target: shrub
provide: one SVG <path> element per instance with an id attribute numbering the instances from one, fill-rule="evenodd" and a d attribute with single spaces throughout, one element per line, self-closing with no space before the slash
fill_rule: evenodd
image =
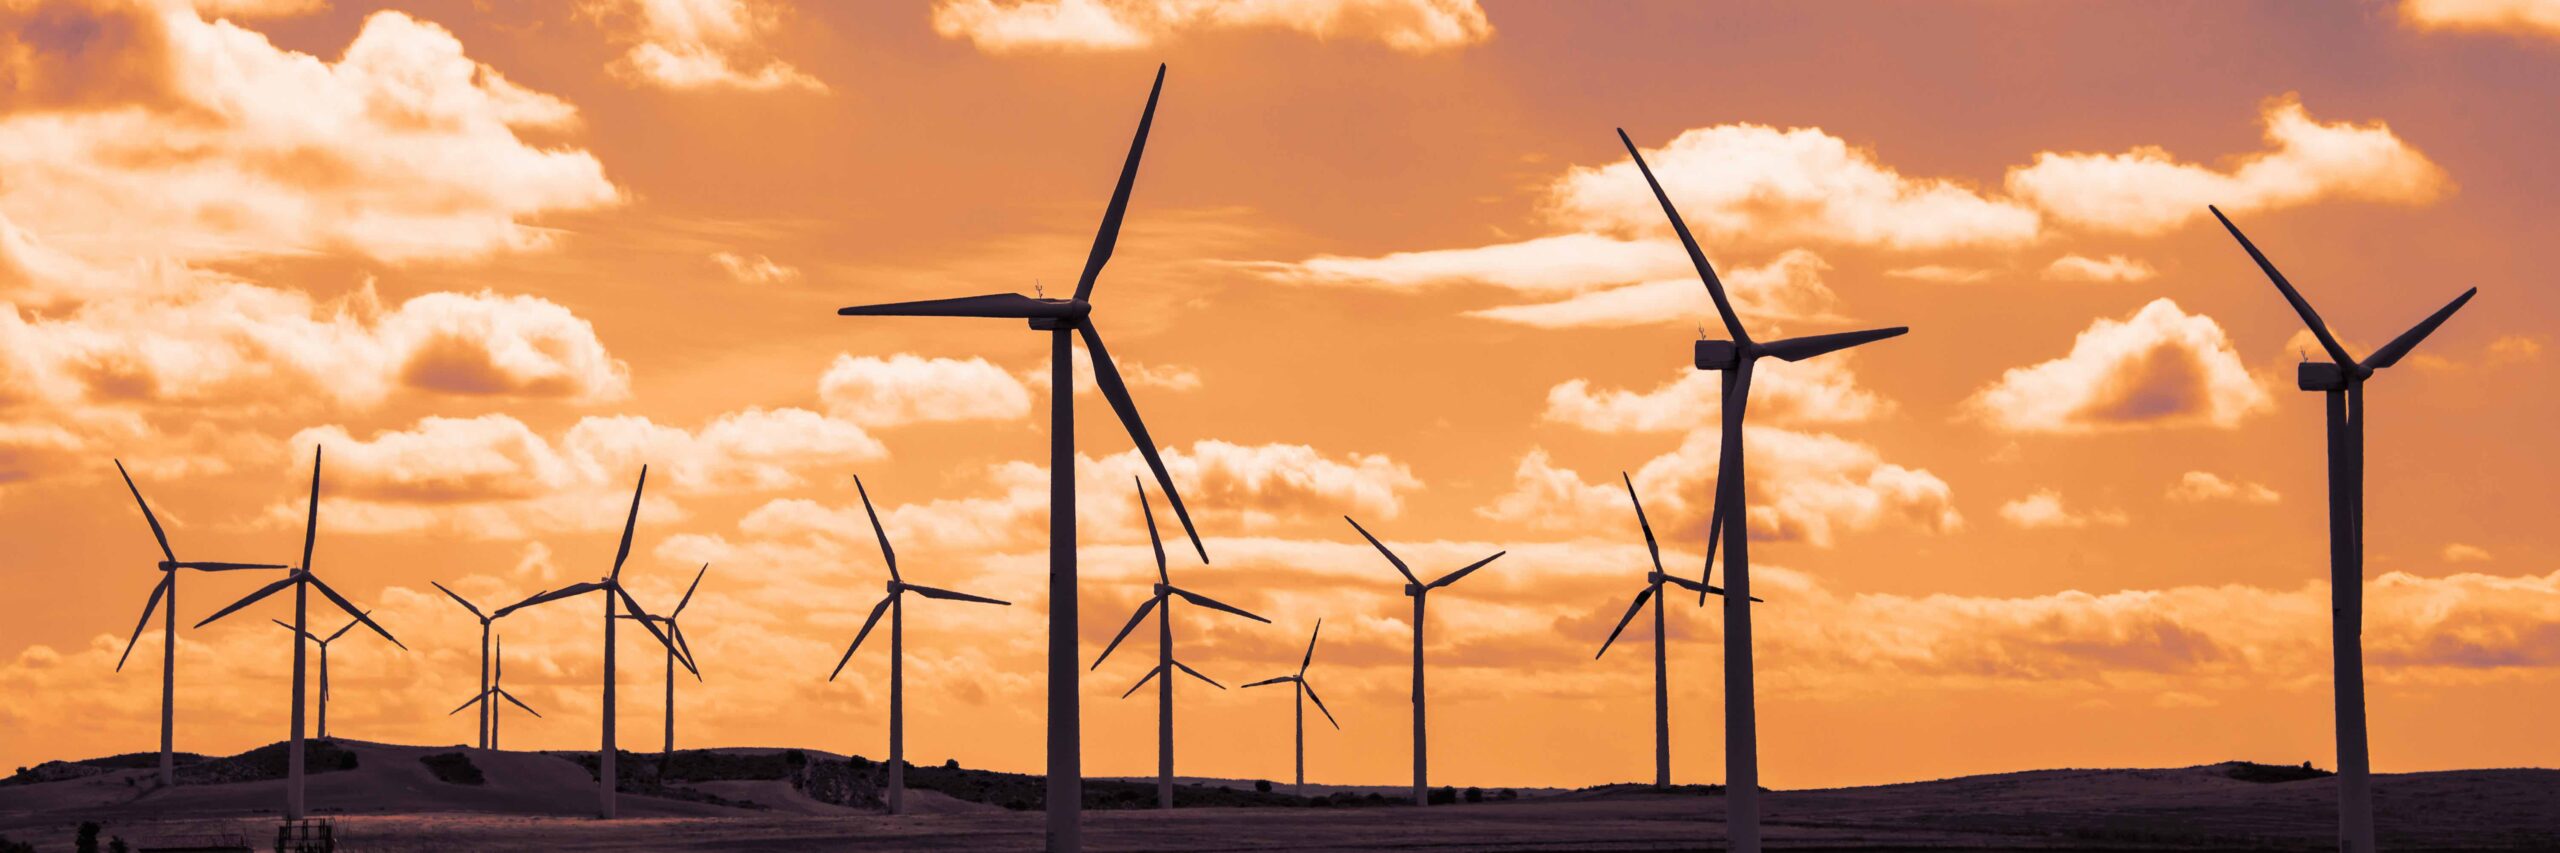
<path id="1" fill-rule="evenodd" d="M 1427 794 L 1427 802 L 1432 805 L 1453 804 L 1457 802 L 1458 798 L 1457 792 L 1453 787 L 1443 786 L 1439 788 L 1429 790 Z"/>
<path id="2" fill-rule="evenodd" d="M 117 837 L 112 837 L 108 845 L 107 850 L 111 853 L 131 853 L 131 847 L 119 836 Z"/>
<path id="3" fill-rule="evenodd" d="M 1268 780 L 1257 780 L 1254 784 L 1255 790 L 1260 793 L 1270 793 L 1273 789 L 1273 783 Z"/>
<path id="4" fill-rule="evenodd" d="M 0 853 L 36 853 L 35 848 L 31 844 L 13 841 L 4 836 L 0 836 Z"/>
<path id="5" fill-rule="evenodd" d="M 93 821 L 85 821 L 78 826 L 75 847 L 76 853 L 99 853 L 99 847 L 98 836 L 101 830 L 101 825 Z"/>
<path id="6" fill-rule="evenodd" d="M 1495 795 L 1495 799 L 1507 801 L 1518 799 L 1519 795 L 1515 789 L 1507 788 L 1502 788 Z"/>
<path id="7" fill-rule="evenodd" d="M 1485 798 L 1485 792 L 1479 787 L 1472 786 L 1464 790 L 1464 798 L 1467 803 L 1481 803 Z"/>
<path id="8" fill-rule="evenodd" d="M 468 756 L 460 752 L 424 756 L 419 759 L 439 781 L 451 784 L 466 785 L 484 785 L 485 777 Z"/>

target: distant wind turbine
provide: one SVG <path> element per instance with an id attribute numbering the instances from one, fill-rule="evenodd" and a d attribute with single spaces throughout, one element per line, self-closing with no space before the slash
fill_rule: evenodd
<path id="1" fill-rule="evenodd" d="M 327 709 L 331 693 L 329 671 L 329 645 L 361 622 L 354 620 L 324 638 L 312 635 L 280 620 L 271 620 L 274 624 L 298 634 L 319 647 L 319 689 L 316 737 L 325 740 L 329 738 Z M 369 616 L 369 610 L 364 615 Z"/>
<path id="2" fill-rule="evenodd" d="M 152 591 L 127 647 L 117 664 L 117 671 L 121 670 L 156 608 L 160 608 L 163 619 L 163 682 L 161 694 L 160 751 L 158 765 L 160 786 L 174 786 L 174 681 L 178 569 L 189 569 L 211 572 L 287 568 L 279 564 L 260 564 L 178 561 L 162 526 L 140 494 L 119 460 L 115 460 L 116 467 L 141 510 L 163 554 L 157 567 L 164 574 Z"/>
<path id="3" fill-rule="evenodd" d="M 499 610 L 492 618 L 499 618 L 523 608 L 603 590 L 603 661 L 601 727 L 601 744 L 599 754 L 599 817 L 613 819 L 617 812 L 616 705 L 616 664 L 615 627 L 618 605 L 627 605 L 631 612 L 643 618 L 636 621 L 663 646 L 673 648 L 673 643 L 648 617 L 646 610 L 622 586 L 618 577 L 629 554 L 647 472 L 646 465 L 641 470 L 620 543 L 610 574 L 596 582 L 583 582 L 536 595 Z M 690 671 L 696 671 L 690 657 L 679 654 L 679 661 Z"/>
<path id="4" fill-rule="evenodd" d="M 1222 690 L 1224 686 L 1175 659 L 1170 625 L 1171 597 L 1178 596 L 1197 605 L 1268 623 L 1268 619 L 1170 584 L 1166 557 L 1142 482 L 1136 484 L 1159 571 L 1159 579 L 1150 598 L 1145 601 L 1092 665 L 1095 670 L 1145 618 L 1152 609 L 1158 614 L 1159 662 L 1123 695 L 1125 699 L 1150 680 L 1159 678 L 1158 765 L 1159 809 L 1174 808 L 1173 768 L 1174 764 L 1173 737 L 1174 723 L 1172 673 L 1175 668 Z"/>
<path id="5" fill-rule="evenodd" d="M 1046 772 L 1047 850 L 1080 850 L 1081 769 L 1079 739 L 1076 560 L 1073 340 L 1080 336 L 1088 349 L 1098 391 L 1109 401 L 1167 496 L 1205 564 L 1208 556 L 1135 405 L 1090 316 L 1093 309 L 1089 299 L 1101 270 L 1113 254 L 1166 72 L 1161 64 L 1123 169 L 1072 299 L 1045 299 L 1011 293 L 843 308 L 840 316 L 924 316 L 1026 319 L 1031 329 L 1051 332 L 1050 575 L 1048 729 Z"/>
<path id="6" fill-rule="evenodd" d="M 481 663 L 479 671 L 481 682 L 481 695 L 487 695 L 492 685 L 491 662 L 491 652 L 492 626 L 496 619 L 495 615 L 485 614 L 472 603 L 440 583 L 431 581 L 433 585 L 469 612 L 479 621 L 481 629 Z M 479 730 L 479 749 L 494 749 L 493 736 L 495 707 L 484 705 L 478 712 Z"/>
<path id="7" fill-rule="evenodd" d="M 1310 641 L 1300 668 L 1295 674 L 1276 677 L 1242 685 L 1246 688 L 1282 683 L 1292 683 L 1295 689 L 1296 701 L 1294 708 L 1294 756 L 1295 778 L 1293 794 L 1304 797 L 1304 721 L 1303 710 L 1307 701 L 1312 699 L 1328 721 L 1339 731 L 1339 724 L 1325 707 L 1305 678 L 1322 624 L 1320 618 L 1310 637 Z"/>
<path id="8" fill-rule="evenodd" d="M 1666 787 L 1671 785 L 1667 671 L 1667 634 L 1662 602 L 1668 597 L 1661 589 L 1665 583 L 1704 593 L 1724 594 L 1721 588 L 1665 573 L 1661 563 L 1659 547 L 1629 477 L 1622 471 L 1622 478 L 1636 512 L 1653 564 L 1653 570 L 1647 574 L 1646 583 L 1594 657 L 1600 658 L 1649 600 L 1653 604 L 1655 707 L 1655 786 Z"/>
<path id="9" fill-rule="evenodd" d="M 324 597 L 364 625 L 405 650 L 405 646 L 313 573 L 311 563 L 316 537 L 317 510 L 321 470 L 321 450 L 315 446 L 314 465 L 306 524 L 306 536 L 301 566 L 292 569 L 286 578 L 269 584 L 217 612 L 195 625 L 200 628 L 288 587 L 294 588 L 294 619 L 290 626 L 295 632 L 289 737 L 286 819 L 299 820 L 307 815 L 305 784 L 305 730 L 307 631 L 307 602 L 309 590 L 316 588 Z"/>
<path id="10" fill-rule="evenodd" d="M 1617 133 L 1638 166 L 1705 285 L 1732 340 L 1699 340 L 1695 347 L 1695 368 L 1724 371 L 1720 455 L 1707 561 L 1711 566 L 1719 538 L 1729 543 L 1726 558 L 1728 590 L 1725 594 L 1726 792 L 1728 848 L 1736 853 L 1756 853 L 1761 849 L 1755 701 L 1750 596 L 1744 454 L 1744 417 L 1756 360 L 1772 356 L 1793 362 L 1905 334 L 1906 326 L 1757 342 L 1748 335 L 1714 270 L 1631 139 L 1621 128 Z"/>
<path id="11" fill-rule="evenodd" d="M 674 642 L 666 649 L 665 712 L 665 736 L 661 762 L 671 761 L 675 740 L 675 694 L 677 650 L 682 649 L 684 658 L 691 660 L 693 655 L 678 623 L 681 613 L 688 604 L 708 567 L 707 562 L 698 571 L 696 577 L 676 606 L 664 617 L 624 614 L 621 618 L 654 622 L 664 626 L 667 636 Z M 695 671 L 696 680 L 701 682 L 701 676 Z"/>
<path id="12" fill-rule="evenodd" d="M 1426 706 L 1424 646 L 1426 597 L 1429 591 L 1450 585 L 1504 555 L 1507 551 L 1497 553 L 1427 583 L 1420 580 L 1401 559 L 1355 521 L 1345 515 L 1345 520 L 1376 548 L 1407 581 L 1403 593 L 1413 599 L 1413 683 L 1412 687 L 1413 717 L 1413 787 L 1417 806 L 1428 806 Z"/>
<path id="13" fill-rule="evenodd" d="M 2364 696 L 2361 638 L 2363 575 L 2364 423 L 2362 389 L 2377 371 L 2397 363 L 2476 294 L 2473 287 L 2359 362 L 2348 353 L 2308 302 L 2245 235 L 2218 208 L 2208 207 L 2274 284 L 2332 359 L 2328 362 L 2305 361 L 2298 368 L 2297 385 L 2302 390 L 2323 392 L 2326 399 L 2327 476 L 2329 481 L 2334 707 L 2338 759 L 2340 850 L 2365 853 L 2376 849 Z"/>
<path id="14" fill-rule="evenodd" d="M 886 595 L 874 608 L 829 679 L 834 680 L 885 612 L 890 615 L 890 706 L 887 808 L 890 814 L 904 814 L 903 613 L 903 594 L 910 592 L 929 598 L 1010 606 L 1010 602 L 903 582 L 898 570 L 894 552 L 858 475 L 857 487 L 878 540 L 889 575 Z"/>
<path id="15" fill-rule="evenodd" d="M 467 707 L 482 706 L 485 710 L 486 740 L 482 748 L 492 750 L 499 749 L 499 707 L 495 704 L 495 699 L 504 699 L 538 718 L 540 714 L 503 688 L 503 639 L 500 637 L 493 662 L 495 671 L 488 685 L 479 694 L 449 712 L 449 716 Z"/>

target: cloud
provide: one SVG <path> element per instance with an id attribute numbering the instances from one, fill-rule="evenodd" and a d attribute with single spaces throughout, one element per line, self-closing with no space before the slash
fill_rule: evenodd
<path id="1" fill-rule="evenodd" d="M 925 358 L 903 353 L 886 358 L 839 354 L 820 380 L 820 395 L 832 417 L 872 427 L 968 420 L 1013 420 L 1030 414 L 1030 390 L 1009 372 L 980 358 L 959 359 Z"/>
<path id="2" fill-rule="evenodd" d="M 1745 461 L 1749 469 L 1749 528 L 1754 541 L 1800 541 L 1828 548 L 1842 532 L 1868 530 L 1890 522 L 1932 532 L 1945 532 L 1962 526 L 1947 484 L 1929 472 L 1886 463 L 1871 446 L 1833 436 L 1751 426 L 1746 433 Z M 1557 466 L 1545 449 L 1533 449 L 1516 468 L 1512 488 L 1478 511 L 1482 517 L 1541 530 L 1582 532 L 1622 523 L 1632 514 L 1622 485 L 1610 478 L 1598 483 L 1585 482 L 1578 472 Z M 1691 431 L 1677 450 L 1646 462 L 1631 474 L 1659 534 L 1704 539 L 1711 515 L 1713 483 L 1721 441 L 1713 428 Z"/>
<path id="3" fill-rule="evenodd" d="M 2412 204 L 2431 202 L 2453 186 L 2444 171 L 2379 121 L 2365 125 L 2316 122 L 2293 95 L 2267 101 L 2260 113 L 2270 150 L 2239 157 L 2226 169 L 2181 162 L 2163 148 L 2144 146 L 2118 154 L 2040 152 L 2029 166 L 2012 169 L 2004 180 L 2008 191 L 2057 220 L 2094 231 L 2155 235 L 2205 216 L 2208 203 L 2233 211 L 2262 211 L 2298 206 L 2330 198 Z"/>
<path id="4" fill-rule="evenodd" d="M 524 222 L 545 213 L 599 208 L 622 200 L 593 154 L 573 147 L 537 147 L 518 132 L 569 130 L 578 115 L 569 102 L 515 85 L 494 68 L 470 59 L 451 32 L 395 11 L 372 14 L 335 62 L 281 48 L 230 21 L 208 22 L 181 4 L 117 4 L 99 8 L 50 7 L 43 27 L 26 28 L 1 48 L 29 104 L 0 120 L 0 210 L 22 222 L 40 222 L 55 244 L 82 256 L 193 258 L 350 250 L 386 260 L 467 257 L 541 246 L 551 235 Z"/>
<path id="5" fill-rule="evenodd" d="M 761 254 L 748 255 L 719 251 L 712 254 L 709 258 L 736 281 L 754 284 L 770 284 L 794 280 L 800 278 L 800 269 L 780 264 Z"/>
<path id="6" fill-rule="evenodd" d="M 2448 563 L 2485 562 L 2493 558 L 2490 552 L 2480 547 L 2464 543 L 2450 543 L 2442 550 L 2442 559 Z"/>
<path id="7" fill-rule="evenodd" d="M 2004 372 L 1998 380 L 1976 392 L 1965 404 L 1970 413 L 1996 429 L 2013 432 L 2075 433 L 2134 428 L 2201 426 L 2231 429 L 2247 416 L 2272 406 L 2266 392 L 2251 378 L 2221 327 L 2208 316 L 2186 314 L 2169 298 L 2159 298 L 2124 320 L 2100 318 L 2078 335 L 2068 356 Z"/>
<path id="8" fill-rule="evenodd" d="M 2187 471 L 2169 488 L 2167 495 L 2170 500 L 2194 503 L 2228 501 L 2252 504 L 2275 504 L 2281 499 L 2279 493 L 2263 484 L 2242 480 L 2227 480 L 2218 475 L 2204 471 Z"/>
<path id="9" fill-rule="evenodd" d="M 2121 255 L 2108 255 L 2103 258 L 2092 258 L 2076 254 L 2069 254 L 2056 259 L 2043 270 L 2042 277 L 2049 281 L 2086 282 L 2139 282 L 2155 278 L 2158 273 L 2151 265 L 2141 260 Z"/>
<path id="10" fill-rule="evenodd" d="M 754 91 L 801 90 L 820 94 L 829 91 L 824 83 L 784 61 L 766 56 L 760 64 L 754 58 L 762 52 L 759 41 L 779 29 L 784 12 L 780 4 L 753 0 L 591 0 L 581 8 L 601 21 L 616 23 L 618 39 L 636 42 L 612 67 L 617 75 L 636 83 L 681 91 L 726 88 Z"/>
<path id="11" fill-rule="evenodd" d="M 1494 30 L 1476 0 L 1255 0 L 1223 3 L 1198 0 L 937 0 L 932 12 L 932 28 L 944 38 L 965 38 L 982 52 L 1000 54 L 1034 51 L 1123 51 L 1147 48 L 1188 33 L 1217 30 L 1277 29 L 1324 39 L 1373 40 L 1401 53 L 1426 54 L 1453 50 L 1489 40 Z"/>
<path id="12" fill-rule="evenodd" d="M 2403 0 L 2397 5 L 2403 23 L 2415 29 L 2502 33 L 2560 39 L 2560 3 L 2553 0 Z"/>
<path id="13" fill-rule="evenodd" d="M 1935 264 L 1887 270 L 1886 275 L 1911 280 L 1944 283 L 1973 283 L 1990 279 L 2000 274 L 1999 269 L 1963 267 Z"/>
<path id="14" fill-rule="evenodd" d="M 1715 314 L 1712 298 L 1701 281 L 1693 276 L 1652 281 L 1580 294 L 1560 301 L 1471 310 L 1466 315 L 1540 328 L 1604 328 L 1666 323 L 1686 324 Z M 1734 268 L 1719 275 L 1738 314 L 1766 323 L 1816 319 L 1837 319 L 1830 313 L 1837 297 L 1820 279 L 1830 265 L 1812 252 L 1791 249 L 1763 266 Z"/>
<path id="15" fill-rule="evenodd" d="M 2068 508 L 2059 492 L 2052 489 L 2042 489 L 2028 496 L 2004 503 L 1997 511 L 2001 518 L 2014 526 L 2024 529 L 2078 529 L 2096 524 L 2123 527 L 2129 520 L 2122 511 L 2104 510 L 2076 512 Z"/>
<path id="16" fill-rule="evenodd" d="M 1722 373 L 1681 368 L 1671 380 L 1648 391 L 1608 389 L 1594 391 L 1588 379 L 1573 379 L 1550 388 L 1541 419 L 1599 433 L 1642 432 L 1684 432 L 1717 423 L 1722 407 Z M 1849 368 L 1853 357 L 1838 357 L 1794 363 L 1769 362 L 1755 374 L 1750 412 L 1764 424 L 1852 423 L 1874 419 L 1892 411 L 1891 403 L 1859 384 Z"/>
<path id="17" fill-rule="evenodd" d="M 2545 348 L 2538 338 L 2522 335 L 2504 335 L 2490 342 L 2487 360 L 2492 365 L 2521 363 L 2537 360 Z"/>
<path id="18" fill-rule="evenodd" d="M 1113 359 L 1124 384 L 1134 389 L 1151 388 L 1177 392 L 1193 391 L 1201 387 L 1202 381 L 1197 370 L 1186 366 L 1151 364 L 1123 357 Z M 1072 348 L 1073 373 L 1076 393 L 1082 395 L 1098 393 L 1091 357 L 1087 348 Z M 1048 360 L 1044 358 L 1040 366 L 1020 372 L 1018 376 L 1024 386 L 1046 393 L 1051 390 L 1052 374 Z"/>
<path id="19" fill-rule="evenodd" d="M 1292 283 L 1346 285 L 1406 290 L 1467 284 L 1493 286 L 1525 294 L 1563 294 L 1675 275 L 1692 276 L 1691 286 L 1702 289 L 1683 249 L 1676 242 L 1657 239 L 1629 240 L 1589 233 L 1571 233 L 1471 248 L 1399 252 L 1373 258 L 1319 256 L 1294 264 L 1253 264 L 1271 278 Z"/>

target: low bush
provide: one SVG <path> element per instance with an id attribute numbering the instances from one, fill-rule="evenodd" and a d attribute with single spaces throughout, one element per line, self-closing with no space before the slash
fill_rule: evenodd
<path id="1" fill-rule="evenodd" d="M 451 784 L 476 786 L 485 784 L 484 774 L 465 754 L 457 752 L 424 756 L 419 759 L 439 781 Z"/>

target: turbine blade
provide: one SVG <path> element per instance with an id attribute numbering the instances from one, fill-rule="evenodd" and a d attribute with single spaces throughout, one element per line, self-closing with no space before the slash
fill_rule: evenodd
<path id="1" fill-rule="evenodd" d="M 519 700 L 510 693 L 496 688 L 492 688 L 500 697 L 538 718 L 542 716 L 538 712 Z"/>
<path id="2" fill-rule="evenodd" d="M 1419 586 L 1421 582 L 1410 570 L 1402 560 L 1354 520 L 1346 515 L 1345 520 L 1350 523 L 1375 547 L 1384 555 L 1397 571 L 1405 577 L 1409 583 Z"/>
<path id="3" fill-rule="evenodd" d="M 1662 580 L 1688 590 L 1702 592 L 1710 588 L 1698 581 L 1691 580 L 1683 577 L 1665 574 Z"/>
<path id="4" fill-rule="evenodd" d="M 1711 585 L 1703 585 L 1702 592 L 1714 594 L 1718 596 L 1722 596 L 1726 595 L 1726 591 L 1722 587 Z M 1749 600 L 1753 602 L 1765 603 L 1765 600 L 1753 595 Z"/>
<path id="5" fill-rule="evenodd" d="M 680 599 L 679 603 L 670 613 L 667 618 L 671 623 L 689 603 L 691 597 L 697 589 L 703 577 L 707 572 L 708 563 L 706 563 L 697 571 L 697 576 Z"/>
<path id="6" fill-rule="evenodd" d="M 633 499 L 626 520 L 626 526 L 621 537 L 616 557 L 609 577 L 617 579 L 620 571 L 627 559 L 631 547 L 637 512 L 640 507 L 648 467 L 644 464 L 638 479 Z"/>
<path id="7" fill-rule="evenodd" d="M 315 445 L 314 466 L 306 525 L 306 536 L 301 567 L 306 574 L 310 571 L 313 552 L 316 540 L 317 503 L 321 473 L 322 447 Z"/>
<path id="8" fill-rule="evenodd" d="M 1617 133 L 1638 166 L 1709 291 L 1722 321 L 1734 342 L 1746 344 L 1751 340 L 1730 303 L 1720 280 L 1690 231 L 1636 147 L 1622 128 Z"/>
<path id="9" fill-rule="evenodd" d="M 1241 685 L 1244 688 L 1248 688 L 1283 683 L 1289 683 L 1297 680 L 1297 676 L 1291 675 L 1276 677 Z"/>
<path id="10" fill-rule="evenodd" d="M 1631 477 L 1622 470 L 1622 479 L 1639 519 L 1640 526 L 1656 573 L 1663 573 L 1658 543 L 1637 495 L 1632 486 Z"/>
<path id="11" fill-rule="evenodd" d="M 1725 524 L 1727 509 L 1724 498 L 1723 483 L 1734 474 L 1734 466 L 1740 462 L 1740 448 L 1736 446 L 1720 446 L 1717 487 L 1712 504 L 1709 540 L 1700 581 L 1698 606 L 1703 606 L 1706 600 L 1705 584 L 1711 580 L 1716 553 Z M 1724 416 L 1739 418 L 1737 404 L 1747 405 L 1748 388 L 1742 380 L 1742 370 L 1724 371 L 1722 410 L 1737 413 Z"/>
<path id="12" fill-rule="evenodd" d="M 321 641 L 325 644 L 333 641 L 346 633 L 354 627 L 362 623 L 352 620 L 333 633 L 325 640 Z M 364 614 L 369 616 L 369 610 Z"/>
<path id="13" fill-rule="evenodd" d="M 1066 318 L 1078 316 L 1089 310 L 1073 302 L 1037 299 L 1014 293 L 998 293 L 964 297 L 847 307 L 839 309 L 839 316 L 921 316 L 1025 319 L 1041 318 Z"/>
<path id="14" fill-rule="evenodd" d="M 448 588 L 442 586 L 440 582 L 431 581 L 431 585 L 437 588 L 458 604 L 478 618 L 486 622 L 487 618 L 478 608 Z"/>
<path id="15" fill-rule="evenodd" d="M 1170 586 L 1171 591 L 1196 605 L 1227 612 L 1268 624 L 1270 620 L 1255 614 L 1193 592 Z"/>
<path id="16" fill-rule="evenodd" d="M 593 582 L 582 582 L 556 590 L 538 593 L 524 600 L 499 609 L 489 618 L 496 619 L 520 609 L 595 591 L 604 588 L 601 584 Z"/>
<path id="17" fill-rule="evenodd" d="M 1317 639 L 1320 635 L 1322 619 L 1320 618 L 1311 634 L 1310 641 L 1303 658 L 1299 672 L 1302 676 L 1311 664 L 1313 651 L 1316 647 Z"/>
<path id="18" fill-rule="evenodd" d="M 1092 665 L 1089 670 L 1096 669 L 1143 620 L 1161 601 L 1161 596 L 1154 596 L 1145 600 Z"/>
<path id="19" fill-rule="evenodd" d="M 684 660 L 689 661 L 693 660 L 694 656 L 679 625 L 670 619 L 668 623 L 670 636 L 674 639 L 678 652 Z M 691 670 L 699 682 L 703 680 L 698 670 Z"/>
<path id="20" fill-rule="evenodd" d="M 1121 698 L 1127 698 L 1150 680 L 1155 678 L 1164 668 L 1160 665 L 1150 668 L 1142 678 L 1126 691 Z"/>
<path id="21" fill-rule="evenodd" d="M 461 710 L 468 708 L 485 700 L 495 689 L 485 690 L 448 712 L 448 717 L 457 714 Z"/>
<path id="22" fill-rule="evenodd" d="M 116 669 L 120 671 L 137 643 L 140 634 L 147 626 L 160 601 L 174 581 L 174 575 L 164 573 L 161 580 L 156 583 L 146 602 L 146 606 L 128 643 L 127 649 L 119 659 Z"/>
<path id="23" fill-rule="evenodd" d="M 1907 327 L 1885 328 L 1791 338 L 1761 345 L 1760 351 L 1793 363 L 1831 352 L 1898 336 L 1907 333 Z"/>
<path id="24" fill-rule="evenodd" d="M 359 610 L 317 576 L 306 571 L 305 576 L 314 588 L 321 592 L 326 598 L 351 615 L 359 622 L 382 636 L 404 650 L 405 646 L 377 623 L 370 619 L 367 613 Z"/>
<path id="25" fill-rule="evenodd" d="M 171 564 L 172 568 L 189 569 L 212 572 L 250 570 L 281 569 L 290 567 L 280 564 L 261 564 L 222 562 L 198 561 L 194 562 L 176 562 Z"/>
<path id="26" fill-rule="evenodd" d="M 2276 286 L 2319 341 L 2324 349 L 2341 369 L 2352 369 L 2357 363 L 2333 336 L 2319 315 L 2262 252 L 2216 207 L 2209 205 L 2209 210 L 2244 248 L 2249 255 Z"/>
<path id="27" fill-rule="evenodd" d="M 856 474 L 857 489 L 863 502 L 866 512 L 882 550 L 883 556 L 892 580 L 900 580 L 893 548 L 867 494 L 867 489 L 863 484 L 860 477 Z"/>
<path id="28" fill-rule="evenodd" d="M 1309 698 L 1315 702 L 1328 721 L 1339 731 L 1339 724 L 1330 713 L 1310 683 L 1301 679 L 1298 684 L 1305 690 Z"/>
<path id="29" fill-rule="evenodd" d="M 1507 551 L 1497 553 L 1435 580 L 1428 585 L 1431 588 L 1438 588 L 1450 585 L 1505 555 Z"/>
<path id="30" fill-rule="evenodd" d="M 164 559 L 175 563 L 175 557 L 162 526 L 143 498 L 119 459 L 114 461 L 120 475 L 142 511 L 164 555 Z"/>
<path id="31" fill-rule="evenodd" d="M 1613 643 L 1656 591 L 1659 587 L 1649 584 L 1640 592 L 1594 657 L 1599 659 Z"/>
<path id="32" fill-rule="evenodd" d="M 200 628 L 260 600 L 301 580 L 304 574 L 294 574 L 259 589 L 199 622 L 194 627 Z"/>
<path id="33" fill-rule="evenodd" d="M 1089 351 L 1098 389 L 1114 409 L 1169 501 L 1204 564 L 1208 562 L 1205 549 L 1189 514 L 1129 393 L 1096 328 L 1089 322 L 1076 327 Z"/>
<path id="34" fill-rule="evenodd" d="M 1001 605 L 1010 605 L 1006 601 L 949 590 L 913 584 L 901 584 L 904 588 L 929 598 Z"/>
<path id="35" fill-rule="evenodd" d="M 1177 660 L 1173 664 L 1184 672 L 1221 690 L 1228 689 L 1224 686 Z"/>
<path id="36" fill-rule="evenodd" d="M 678 651 L 672 640 L 656 626 L 656 620 L 647 613 L 640 603 L 616 582 L 608 586 L 609 591 L 620 598 L 631 612 L 641 617 L 635 621 L 665 648 L 676 655 L 678 662 L 684 665 L 687 670 L 699 676 L 698 670 L 688 655 Z"/>
<path id="37" fill-rule="evenodd" d="M 307 632 L 295 628 L 291 624 L 285 623 L 280 620 L 274 619 L 270 619 L 271 623 L 275 624 L 290 631 L 298 634 L 305 639 L 317 642 L 322 642 L 316 637 L 314 637 Z"/>
<path id="38" fill-rule="evenodd" d="M 1144 489 L 1143 479 L 1133 476 L 1133 483 L 1141 500 L 1141 505 L 1159 573 L 1160 582 L 1170 584 L 1167 557 L 1152 512 L 1151 504 Z"/>
<path id="39" fill-rule="evenodd" d="M 1098 232 L 1087 262 L 1080 276 L 1074 299 L 1081 301 L 1089 298 L 1099 274 L 1113 253 L 1150 129 L 1165 73 L 1165 66 L 1160 63 L 1158 71 L 1118 182 Z"/>
<path id="40" fill-rule="evenodd" d="M 2421 342 L 2474 296 L 2477 291 L 2476 287 L 2467 290 L 2442 308 L 2371 354 L 2362 365 L 2367 372 L 2393 366 L 2412 349 Z"/>
<path id="41" fill-rule="evenodd" d="M 829 675 L 829 681 L 834 680 L 849 661 L 851 657 L 887 610 L 895 599 L 895 592 L 881 600 L 870 613 L 856 637 L 834 671 Z"/>

